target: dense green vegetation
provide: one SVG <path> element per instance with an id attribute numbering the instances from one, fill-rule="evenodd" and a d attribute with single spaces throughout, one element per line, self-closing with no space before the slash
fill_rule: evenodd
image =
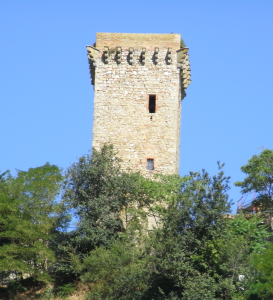
<path id="1" fill-rule="evenodd" d="M 264 300 L 273 298 L 273 245 L 269 242 L 271 234 L 263 213 L 252 215 L 239 214 L 229 219 L 231 201 L 228 196 L 230 178 L 223 174 L 223 165 L 218 164 L 219 173 L 211 177 L 205 170 L 183 177 L 158 175 L 155 181 L 129 171 L 123 172 L 120 167 L 120 160 L 111 145 L 105 145 L 100 152 L 93 149 L 92 153 L 81 157 L 62 174 L 57 166 L 48 164 L 26 171 L 18 171 L 16 176 L 12 176 L 8 171 L 0 174 L 0 280 L 3 287 L 8 287 L 9 296 L 26 289 L 25 280 L 32 279 L 35 285 L 39 283 L 49 284 L 53 288 L 46 290 L 46 299 L 56 296 L 64 297 L 74 292 L 79 281 L 89 287 L 88 299 L 183 299 L 190 300 L 251 299 Z M 242 188 L 242 192 L 256 191 L 258 195 L 256 203 L 261 210 L 270 208 L 272 199 L 273 151 L 265 149 L 260 155 L 252 157 L 242 169 L 247 175 L 245 181 L 235 183 Z M 148 221 L 151 217 L 157 219 L 157 225 L 153 230 L 149 230 Z"/>
<path id="2" fill-rule="evenodd" d="M 241 167 L 242 172 L 248 175 L 246 177 L 243 182 L 235 182 L 235 185 L 241 187 L 243 193 L 252 192 L 256 191 L 257 195 L 256 200 L 256 205 L 260 207 L 262 206 L 263 210 L 272 210 L 273 206 L 272 198 L 273 194 L 273 151 L 268 149 L 262 151 L 260 155 L 255 155 L 249 160 L 247 164 Z"/>

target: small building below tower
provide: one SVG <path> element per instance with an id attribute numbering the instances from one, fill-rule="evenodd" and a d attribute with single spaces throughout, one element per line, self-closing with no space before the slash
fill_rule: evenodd
<path id="1" fill-rule="evenodd" d="M 92 146 L 98 149 L 105 143 L 110 143 L 114 145 L 123 161 L 122 166 L 124 170 L 128 168 L 146 175 L 157 173 L 168 174 L 178 174 L 179 168 L 180 135 L 181 113 L 181 100 L 186 96 L 185 91 L 190 83 L 190 68 L 188 56 L 188 48 L 181 48 L 181 34 L 137 34 L 115 33 L 97 33 L 95 46 L 87 46 L 91 80 L 95 90 L 94 105 L 93 138 Z"/>

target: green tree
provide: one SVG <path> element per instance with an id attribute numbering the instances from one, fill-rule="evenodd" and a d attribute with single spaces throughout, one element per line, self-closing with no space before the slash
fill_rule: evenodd
<path id="1" fill-rule="evenodd" d="M 242 181 L 235 182 L 235 186 L 241 187 L 241 192 L 243 193 L 254 192 L 254 190 L 257 194 L 256 200 L 254 204 L 263 208 L 264 209 L 272 209 L 273 205 L 272 197 L 273 195 L 273 151 L 268 149 L 261 151 L 260 155 L 255 155 L 251 158 L 249 160 L 247 164 L 241 167 L 242 172 L 246 173 L 246 178 Z"/>
<path id="2" fill-rule="evenodd" d="M 93 148 L 92 154 L 90 154 L 80 157 L 78 162 L 69 167 L 65 175 L 63 190 L 63 202 L 74 215 L 77 220 L 77 229 L 71 234 L 77 252 L 87 254 L 96 247 L 101 246 L 107 247 L 119 234 L 125 230 L 125 225 L 123 218 L 130 203 L 134 203 L 138 207 L 142 207 L 146 205 L 148 201 L 147 195 L 139 189 L 139 183 L 142 179 L 139 174 L 127 173 L 122 172 L 120 165 L 121 160 L 117 156 L 112 145 L 105 145 L 100 152 Z"/>
<path id="3" fill-rule="evenodd" d="M 253 279 L 253 272 L 250 267 L 251 263 L 251 258 L 253 254 L 261 255 L 266 249 L 269 244 L 268 239 L 272 234 L 268 230 L 268 226 L 264 221 L 264 217 L 261 215 L 248 215 L 238 214 L 231 219 L 228 223 L 228 232 L 221 251 L 221 254 L 223 258 L 222 262 L 222 266 L 225 266 L 226 270 L 229 275 L 229 283 L 230 291 L 234 293 L 233 297 L 246 296 L 246 290 Z"/>
<path id="4" fill-rule="evenodd" d="M 267 239 L 270 235 L 263 221 L 262 216 L 254 216 L 247 218 L 243 215 L 227 218 L 231 203 L 228 199 L 229 179 L 221 171 L 211 178 L 207 172 L 197 173 L 192 173 L 188 176 L 181 178 L 174 176 L 159 176 L 155 190 L 152 184 L 148 190 L 145 180 L 141 183 L 146 187 L 147 194 L 156 200 L 151 206 L 146 208 L 161 215 L 161 226 L 148 234 L 145 230 L 140 233 L 133 224 L 106 247 L 102 245 L 93 249 L 83 261 L 75 256 L 73 267 L 79 270 L 83 282 L 89 284 L 90 288 L 89 299 L 185 299 L 190 300 L 209 299 L 246 299 L 246 289 L 254 276 L 249 267 L 251 257 L 253 253 L 261 253 L 265 251 L 267 243 Z M 239 281 L 239 275 L 243 275 L 244 280 Z M 160 197 L 165 200 L 158 201 Z"/>
<path id="5" fill-rule="evenodd" d="M 269 244 L 267 248 L 262 255 L 258 253 L 253 254 L 249 263 L 250 269 L 252 274 L 252 278 L 248 283 L 247 289 L 245 293 L 248 299 L 263 300 L 269 300 L 273 298 L 273 245 Z"/>
<path id="6" fill-rule="evenodd" d="M 187 181 L 181 184 L 181 190 L 173 204 L 169 206 L 167 213 L 164 217 L 162 228 L 151 233 L 154 240 L 151 244 L 151 253 L 149 257 L 154 265 L 149 269 L 154 270 L 150 280 L 153 284 L 149 288 L 147 298 L 166 299 L 230 299 L 235 296 L 244 295 L 240 291 L 246 287 L 245 282 L 239 281 L 239 275 L 244 275 L 246 280 L 251 280 L 251 273 L 249 269 L 249 259 L 252 253 L 261 253 L 265 250 L 268 243 L 267 238 L 271 235 L 268 231 L 268 226 L 264 224 L 263 216 L 253 216 L 247 220 L 242 214 L 229 219 L 230 200 L 228 200 L 229 178 L 221 171 L 211 178 L 207 172 L 191 174 Z"/>
<path id="7" fill-rule="evenodd" d="M 84 271 L 81 280 L 85 283 L 89 284 L 90 290 L 87 299 L 142 299 L 149 285 L 148 281 L 150 272 L 148 265 L 147 257 L 145 254 L 145 249 L 144 244 L 137 244 L 136 241 L 129 238 L 131 236 L 125 236 L 121 239 L 117 239 L 111 246 L 109 250 L 104 247 L 99 247 L 89 253 L 91 254 L 86 258 L 80 268 Z"/>
<path id="8" fill-rule="evenodd" d="M 128 170 L 125 172 L 121 170 L 120 163 L 121 161 L 114 150 L 112 145 L 104 145 L 100 151 L 93 149 L 91 154 L 80 157 L 78 161 L 70 166 L 66 172 L 63 187 L 63 203 L 74 216 L 77 221 L 76 227 L 73 231 L 68 233 L 60 246 L 59 256 L 57 267 L 60 276 L 63 277 L 65 273 L 70 279 L 75 278 L 80 274 L 71 262 L 76 259 L 82 260 L 89 255 L 89 252 L 99 247 L 105 247 L 107 250 L 115 240 L 124 234 L 125 230 L 131 227 L 139 231 L 147 225 L 147 215 L 157 213 L 155 205 L 151 205 L 161 196 L 160 182 L 146 179 L 137 173 L 132 173 Z M 154 206 L 154 212 L 148 208 Z"/>
<path id="9" fill-rule="evenodd" d="M 222 299 L 227 290 L 226 285 L 227 285 L 225 272 L 222 268 L 221 247 L 224 241 L 227 231 L 227 224 L 228 220 L 223 216 L 229 212 L 230 206 L 227 193 L 228 189 L 229 178 L 225 177 L 222 171 L 211 178 L 207 172 L 203 171 L 202 173 L 191 173 L 186 182 L 182 182 L 181 186 L 176 198 L 169 206 L 166 214 L 163 219 L 163 227 L 153 232 L 151 237 L 153 241 L 150 247 L 150 258 L 152 266 L 151 284 L 146 294 L 146 299 Z"/>
<path id="10" fill-rule="evenodd" d="M 76 261 L 74 267 L 79 267 L 83 273 L 81 277 L 82 281 L 90 285 L 90 292 L 87 298 L 91 300 L 96 299 L 197 299 L 203 298 L 208 299 L 259 299 L 261 298 L 247 298 L 249 294 L 257 296 L 257 280 L 261 281 L 261 274 L 263 277 L 264 291 L 270 282 L 269 278 L 265 281 L 266 274 L 271 270 L 270 261 L 266 273 L 259 273 L 259 279 L 251 261 L 252 254 L 256 253 L 255 259 L 262 257 L 260 250 L 265 251 L 269 234 L 265 225 L 261 225 L 262 217 L 257 215 L 247 220 L 242 214 L 230 219 L 226 219 L 225 235 L 219 235 L 217 239 L 206 241 L 202 238 L 199 248 L 199 255 L 191 255 L 187 257 L 188 252 L 179 244 L 179 240 L 174 240 L 172 231 L 162 237 L 162 229 L 158 229 L 149 236 L 143 235 L 140 240 L 133 237 L 133 232 L 125 233 L 121 239 L 117 239 L 109 248 L 99 247 L 92 251 L 83 263 Z M 244 280 L 239 281 L 239 275 L 243 276 Z"/>
<path id="11" fill-rule="evenodd" d="M 83 267 L 85 272 L 81 279 L 91 285 L 90 299 L 202 299 L 225 299 L 228 289 L 228 276 L 230 275 L 222 265 L 224 259 L 221 254 L 221 248 L 225 242 L 225 238 L 228 231 L 227 224 L 229 220 L 223 216 L 229 211 L 230 205 L 227 194 L 229 178 L 224 177 L 223 172 L 211 178 L 204 170 L 202 174 L 192 172 L 189 176 L 180 179 L 168 177 L 161 177 L 161 196 L 166 189 L 172 195 L 165 194 L 167 201 L 163 201 L 161 211 L 158 207 L 156 211 L 161 212 L 161 227 L 145 235 L 139 241 L 137 231 L 133 237 L 133 231 L 128 235 L 125 231 L 125 240 L 116 240 L 108 249 L 100 247 L 90 252 L 89 257 L 84 260 Z"/>
<path id="12" fill-rule="evenodd" d="M 47 163 L 43 167 L 32 168 L 27 171 L 18 171 L 17 176 L 13 177 L 9 172 L 4 172 L 0 178 L 0 269 L 8 274 L 14 273 L 20 279 L 22 276 L 27 274 L 39 280 L 48 280 L 47 271 L 49 266 L 54 259 L 54 253 L 50 248 L 50 243 L 57 228 L 63 225 L 60 218 L 62 210 L 61 206 L 55 200 L 60 188 L 62 177 L 61 173 L 58 167 Z"/>

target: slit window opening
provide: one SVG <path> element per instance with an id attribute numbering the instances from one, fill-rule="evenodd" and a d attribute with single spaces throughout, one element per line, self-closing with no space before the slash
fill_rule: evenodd
<path id="1" fill-rule="evenodd" d="M 149 95 L 149 113 L 155 113 L 156 109 L 156 95 Z"/>
<path id="2" fill-rule="evenodd" d="M 147 164 L 146 169 L 149 170 L 154 170 L 154 159 L 147 159 Z"/>

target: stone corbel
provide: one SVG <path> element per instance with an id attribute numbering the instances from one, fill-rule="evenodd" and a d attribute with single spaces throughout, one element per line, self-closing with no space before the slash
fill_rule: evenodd
<path id="1" fill-rule="evenodd" d="M 188 59 L 188 55 L 187 53 L 189 48 L 183 48 L 177 51 L 177 64 L 178 68 L 181 68 L 182 65 L 185 61 L 187 56 Z"/>
<path id="2" fill-rule="evenodd" d="M 115 57 L 117 64 L 120 64 L 121 62 L 121 51 L 122 51 L 121 47 L 116 47 L 116 53 Z"/>
<path id="3" fill-rule="evenodd" d="M 142 48 L 142 51 L 140 57 L 140 62 L 144 65 L 145 64 L 146 48 Z"/>
<path id="4" fill-rule="evenodd" d="M 181 82 L 182 98 L 185 93 L 185 91 L 190 83 L 191 83 L 191 75 L 190 70 L 191 72 L 189 60 L 188 48 L 183 48 L 177 51 L 177 67 L 181 70 L 180 73 L 181 78 Z"/>
<path id="5" fill-rule="evenodd" d="M 106 64 L 108 64 L 109 58 L 109 47 L 108 46 L 104 46 L 103 55 L 102 59 L 103 57 L 103 62 Z"/>
<path id="6" fill-rule="evenodd" d="M 154 52 L 153 58 L 154 64 L 158 64 L 158 58 L 159 48 L 157 47 L 155 47 Z"/>
<path id="7" fill-rule="evenodd" d="M 131 47 L 129 49 L 128 58 L 128 62 L 131 66 L 134 62 L 133 57 L 134 50 L 135 49 Z"/>
<path id="8" fill-rule="evenodd" d="M 168 48 L 166 56 L 166 57 L 165 61 L 166 59 L 166 64 L 169 64 L 167 65 L 171 64 L 172 61 L 171 56 L 171 52 L 172 48 Z"/>
<path id="9" fill-rule="evenodd" d="M 93 46 L 86 46 L 87 50 L 87 54 L 89 63 L 89 68 L 91 80 L 91 84 L 94 85 L 95 79 L 95 69 L 97 66 L 97 59 L 98 61 L 100 51 L 96 48 Z"/>
<path id="10" fill-rule="evenodd" d="M 91 62 L 94 67 L 98 66 L 96 61 L 99 56 L 99 50 L 96 48 L 92 46 L 87 46 L 87 53 L 89 61 Z"/>

